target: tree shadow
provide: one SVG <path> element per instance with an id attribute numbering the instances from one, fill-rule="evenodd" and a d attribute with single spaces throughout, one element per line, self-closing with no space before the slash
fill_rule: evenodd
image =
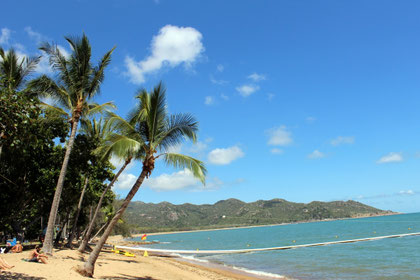
<path id="1" fill-rule="evenodd" d="M 101 277 L 101 279 L 106 280 L 156 280 L 158 279 L 148 276 L 141 277 L 135 276 L 133 276 L 125 274 L 120 274 L 123 276 L 109 276 Z"/>
<path id="2" fill-rule="evenodd" d="M 2 271 L 0 275 L 0 280 L 14 280 L 12 279 L 21 280 L 44 280 L 47 278 L 41 277 L 36 277 L 21 273 L 14 272 L 8 271 Z"/>

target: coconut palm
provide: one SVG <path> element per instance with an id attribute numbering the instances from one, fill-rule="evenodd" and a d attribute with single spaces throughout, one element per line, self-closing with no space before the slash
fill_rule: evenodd
<path id="1" fill-rule="evenodd" d="M 10 93 L 16 91 L 21 90 L 25 85 L 28 77 L 35 69 L 39 61 L 40 57 L 21 57 L 21 59 L 14 49 L 9 49 L 9 51 L 5 51 L 1 46 L 0 48 L 0 89 L 9 91 Z M 7 129 L 7 124 L 6 126 L 2 120 L 0 123 L 0 140 L 5 136 Z M 3 143 L 4 142 L 0 141 L 0 157 L 2 152 Z"/>
<path id="2" fill-rule="evenodd" d="M 83 253 L 85 250 L 93 230 L 95 222 L 102 205 L 103 200 L 106 194 L 116 181 L 120 175 L 131 161 L 134 158 L 139 159 L 143 158 L 144 150 L 137 151 L 137 142 L 124 135 L 112 131 L 114 129 L 109 120 L 114 119 L 120 119 L 120 117 L 113 113 L 108 113 L 108 118 L 103 129 L 100 139 L 103 139 L 101 146 L 97 150 L 98 154 L 101 154 L 103 159 L 108 160 L 111 155 L 123 160 L 124 163 L 112 180 L 105 189 L 100 197 L 93 216 L 89 224 L 88 228 L 78 249 L 78 251 Z M 89 126 L 95 127 L 94 122 Z M 98 127 L 97 131 L 101 131 Z"/>
<path id="3" fill-rule="evenodd" d="M 83 268 L 79 268 L 79 272 L 83 275 L 92 277 L 94 272 L 94 266 L 97 259 L 102 248 L 113 228 L 123 214 L 131 200 L 139 189 L 145 179 L 151 175 L 155 166 L 155 160 L 159 158 L 163 158 L 166 164 L 170 165 L 176 168 L 186 168 L 190 170 L 194 176 L 200 180 L 204 185 L 206 171 L 204 164 L 200 161 L 191 157 L 182 154 L 170 153 L 170 149 L 179 144 L 186 138 L 196 142 L 196 132 L 198 129 L 198 124 L 194 117 L 189 114 L 184 114 L 168 115 L 166 109 L 165 90 L 161 82 L 150 94 L 145 90 L 141 90 L 137 97 L 139 99 L 139 103 L 129 115 L 128 122 L 120 118 L 112 118 L 121 132 L 121 135 L 125 135 L 134 141 L 138 151 L 143 149 L 144 153 L 142 160 L 142 171 L 125 199 L 106 229 L 85 263 Z"/>
<path id="4" fill-rule="evenodd" d="M 71 131 L 66 148 L 65 156 L 57 183 L 56 189 L 49 217 L 45 240 L 43 246 L 43 251 L 48 254 L 52 254 L 52 247 L 53 231 L 69 159 L 80 119 L 99 112 L 112 106 L 112 103 L 106 103 L 101 105 L 90 103 L 90 100 L 98 94 L 103 81 L 105 68 L 109 65 L 114 48 L 107 52 L 99 62 L 97 66 L 93 66 L 91 62 L 91 46 L 87 38 L 84 34 L 81 38 L 75 37 L 65 37 L 72 49 L 72 53 L 69 57 L 65 57 L 60 51 L 56 45 L 51 45 L 48 43 L 43 43 L 40 49 L 48 55 L 50 64 L 53 69 L 57 71 L 57 78 L 53 79 L 44 75 L 30 82 L 30 88 L 41 96 L 49 98 L 56 102 L 59 106 L 56 106 L 44 103 L 44 107 L 49 113 L 49 117 L 63 117 L 67 118 L 71 126 Z"/>
<path id="5" fill-rule="evenodd" d="M 41 57 L 20 57 L 13 48 L 8 51 L 4 51 L 4 49 L 0 47 L 0 76 L 2 76 L 4 82 L 3 86 L 9 90 L 20 90 L 24 86 L 26 81 L 28 77 L 35 69 Z"/>

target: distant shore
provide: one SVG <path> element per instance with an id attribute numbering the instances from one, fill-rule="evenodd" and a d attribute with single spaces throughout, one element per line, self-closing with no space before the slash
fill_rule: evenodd
<path id="1" fill-rule="evenodd" d="M 405 213 L 393 212 L 377 214 L 371 214 L 359 215 L 351 217 L 343 218 L 333 218 L 318 220 L 308 220 L 295 222 L 291 222 L 276 224 L 259 225 L 241 226 L 234 226 L 222 228 L 199 229 L 193 230 L 173 231 L 159 232 L 147 233 L 147 232 L 139 234 L 135 234 L 130 238 L 136 238 L 140 237 L 145 234 L 150 236 L 154 236 L 168 234 L 188 233 L 197 232 L 203 232 L 224 230 L 228 230 L 248 228 L 266 227 L 273 226 L 280 226 L 285 225 L 306 223 L 319 222 L 333 221 L 340 220 L 355 219 L 373 217 L 383 216 L 398 215 Z M 108 238 L 108 242 L 121 245 L 121 243 L 130 244 L 137 242 L 138 241 L 130 240 L 120 235 L 115 235 Z"/>

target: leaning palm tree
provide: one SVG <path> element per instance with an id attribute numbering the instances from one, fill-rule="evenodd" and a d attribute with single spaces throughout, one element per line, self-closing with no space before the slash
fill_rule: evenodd
<path id="1" fill-rule="evenodd" d="M 162 157 L 167 164 L 177 168 L 186 168 L 190 170 L 194 176 L 200 180 L 204 185 L 205 179 L 206 169 L 201 161 L 185 155 L 167 152 L 173 147 L 179 144 L 186 138 L 196 142 L 196 132 L 198 129 L 198 124 L 194 117 L 189 114 L 168 115 L 166 110 L 165 89 L 161 83 L 150 93 L 142 89 L 138 97 L 139 103 L 129 115 L 128 122 L 120 118 L 114 118 L 115 123 L 117 123 L 122 135 L 125 135 L 134 141 L 138 151 L 143 150 L 144 154 L 142 158 L 142 171 L 122 204 L 109 224 L 84 265 L 79 271 L 82 275 L 92 277 L 94 272 L 94 266 L 96 261 L 103 246 L 115 225 L 123 214 L 131 200 L 134 196 L 142 184 L 145 178 L 148 178 L 154 170 L 155 160 Z"/>
<path id="2" fill-rule="evenodd" d="M 82 253 L 85 251 L 94 227 L 96 219 L 101 208 L 104 197 L 117 180 L 120 175 L 132 160 L 133 158 L 138 159 L 143 158 L 144 150 L 137 151 L 138 146 L 136 141 L 124 135 L 122 135 L 116 132 L 113 132 L 114 128 L 111 124 L 111 119 L 121 119 L 119 116 L 113 113 L 108 113 L 108 117 L 102 130 L 103 131 L 101 138 L 102 140 L 100 146 L 96 151 L 97 153 L 101 155 L 104 160 L 108 160 L 111 155 L 123 160 L 124 163 L 103 192 L 99 200 L 92 218 L 89 224 L 86 232 L 78 249 L 78 251 Z M 95 124 L 91 124 L 92 128 Z"/>
<path id="3" fill-rule="evenodd" d="M 43 43 L 40 49 L 48 55 L 51 67 L 59 73 L 56 79 L 52 79 L 45 75 L 42 76 L 30 83 L 30 89 L 38 93 L 40 96 L 49 98 L 55 101 L 59 106 L 51 105 L 44 103 L 44 107 L 51 117 L 65 117 L 69 122 L 71 126 L 71 131 L 66 148 L 65 156 L 57 183 L 56 189 L 49 217 L 45 240 L 43 246 L 43 251 L 48 254 L 52 254 L 53 238 L 53 231 L 58 210 L 60 199 L 71 151 L 73 146 L 79 122 L 81 118 L 100 112 L 112 106 L 112 103 L 107 103 L 100 105 L 90 103 L 90 100 L 98 94 L 103 81 L 105 68 L 109 65 L 114 48 L 107 52 L 99 62 L 97 66 L 93 66 L 91 62 L 91 46 L 87 38 L 84 34 L 81 38 L 75 37 L 65 37 L 72 49 L 72 54 L 67 58 L 60 51 L 56 45 L 51 45 L 48 43 Z"/>
<path id="4" fill-rule="evenodd" d="M 38 63 L 39 63 L 40 57 L 20 57 L 13 48 L 6 51 L 0 46 L 0 75 L 4 80 L 4 87 L 11 91 L 12 90 L 20 90 L 24 86 L 26 81 L 28 77 L 35 69 Z"/>

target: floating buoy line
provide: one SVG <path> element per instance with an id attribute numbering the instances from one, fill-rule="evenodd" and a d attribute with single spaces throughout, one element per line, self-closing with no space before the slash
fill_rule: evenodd
<path id="1" fill-rule="evenodd" d="M 199 249 L 193 250 L 179 250 L 159 249 L 140 247 L 119 246 L 115 246 L 116 248 L 133 250 L 153 252 L 157 253 L 176 254 L 232 254 L 267 251 L 282 250 L 310 247 L 322 246 L 338 244 L 359 242 L 380 240 L 390 238 L 396 238 L 412 236 L 416 236 L 420 235 L 420 231 L 415 233 L 411 233 L 392 235 L 372 237 L 356 239 L 345 240 L 326 242 L 307 244 L 287 246 L 276 247 L 266 248 L 243 249 L 225 250 L 203 250 Z"/>

